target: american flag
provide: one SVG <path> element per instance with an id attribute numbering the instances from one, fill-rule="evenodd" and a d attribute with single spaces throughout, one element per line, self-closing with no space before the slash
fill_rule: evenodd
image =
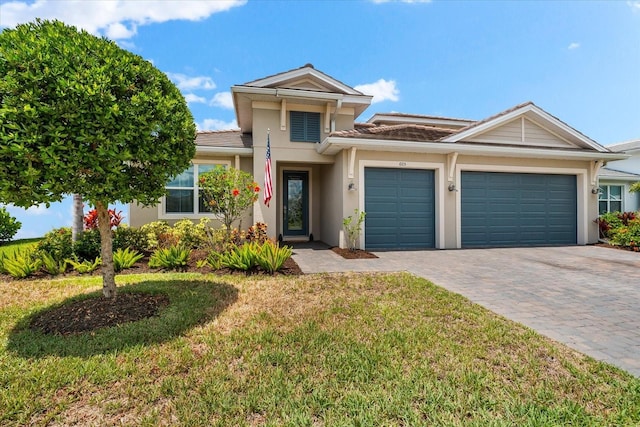
<path id="1" fill-rule="evenodd" d="M 264 189 L 264 202 L 268 208 L 269 204 L 272 197 L 272 174 L 271 159 L 270 138 L 268 133 L 267 137 L 266 156 L 265 168 Z"/>

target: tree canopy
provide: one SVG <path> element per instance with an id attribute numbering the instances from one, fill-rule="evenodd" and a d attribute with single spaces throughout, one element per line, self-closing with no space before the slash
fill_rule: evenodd
<path id="1" fill-rule="evenodd" d="M 78 193 L 97 208 L 101 233 L 105 296 L 115 295 L 108 210 L 108 203 L 137 201 L 145 205 L 153 205 L 165 194 L 165 182 L 186 169 L 195 153 L 195 124 L 184 98 L 168 77 L 143 58 L 120 48 L 113 42 L 59 22 L 39 20 L 0 32 L 0 201 L 24 207 L 61 200 L 65 195 Z"/>
<path id="2" fill-rule="evenodd" d="M 113 202 L 117 200 L 126 203 L 135 200 L 144 204 L 155 204 L 164 193 L 165 182 L 186 169 L 195 152 L 195 128 L 193 118 L 182 95 L 168 77 L 143 58 L 122 49 L 112 42 L 56 21 L 37 21 L 0 32 L 0 200 L 25 207 L 59 200 L 67 194 L 78 193 L 90 201 Z"/>

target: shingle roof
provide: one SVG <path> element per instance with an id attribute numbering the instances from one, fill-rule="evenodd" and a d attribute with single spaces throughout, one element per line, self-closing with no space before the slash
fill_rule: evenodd
<path id="1" fill-rule="evenodd" d="M 616 178 L 628 178 L 631 180 L 640 180 L 640 174 L 633 173 L 615 170 L 606 167 L 602 167 L 598 175 L 601 177 Z"/>
<path id="2" fill-rule="evenodd" d="M 354 129 L 332 132 L 329 136 L 352 138 L 382 139 L 412 141 L 422 142 L 437 141 L 444 137 L 451 135 L 454 131 L 453 130 L 428 126 L 412 124 L 386 125 L 377 126 L 370 124 L 364 124 L 358 123 Z"/>
<path id="3" fill-rule="evenodd" d="M 218 147 L 239 148 L 250 148 L 253 146 L 252 141 L 252 136 L 248 134 L 244 134 L 239 130 L 225 130 L 221 131 L 201 131 L 197 133 L 196 140 L 196 146 Z"/>
<path id="4" fill-rule="evenodd" d="M 640 139 L 636 139 L 638 140 L 634 140 L 613 144 L 609 145 L 606 147 L 610 149 L 613 151 L 621 151 L 636 150 L 640 149 Z"/>

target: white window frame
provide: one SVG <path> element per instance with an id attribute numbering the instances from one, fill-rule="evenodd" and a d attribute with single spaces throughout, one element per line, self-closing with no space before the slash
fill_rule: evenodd
<path id="1" fill-rule="evenodd" d="M 182 189 L 186 190 L 191 189 L 194 191 L 194 212 L 170 213 L 166 213 L 166 196 L 163 196 L 158 206 L 158 218 L 161 219 L 171 220 L 180 219 L 198 219 L 206 217 L 211 217 L 214 215 L 210 212 L 199 212 L 199 189 L 198 185 L 199 165 L 217 165 L 224 166 L 227 168 L 231 168 L 231 161 L 227 160 L 199 160 L 191 163 L 194 168 L 194 183 L 193 187 L 169 187 L 172 189 Z"/>
<path id="2" fill-rule="evenodd" d="M 600 202 L 607 202 L 607 213 L 612 212 L 618 212 L 611 210 L 611 202 L 620 202 L 620 212 L 625 212 L 624 208 L 625 190 L 626 190 L 625 185 L 619 184 L 607 184 L 601 185 L 599 187 L 601 191 L 598 195 L 598 212 L 600 216 Z M 620 198 L 616 200 L 611 198 L 611 194 L 610 187 L 620 187 Z M 601 195 L 605 193 L 609 196 L 606 198 L 601 198 Z"/>

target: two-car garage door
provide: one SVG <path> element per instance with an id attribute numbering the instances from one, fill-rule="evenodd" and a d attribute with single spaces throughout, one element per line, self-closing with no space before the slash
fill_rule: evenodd
<path id="1" fill-rule="evenodd" d="M 575 175 L 533 174 L 463 171 L 460 184 L 461 216 L 461 242 L 463 248 L 482 247 L 540 246 L 576 243 L 577 217 L 577 200 L 576 179 Z M 426 170 L 380 168 L 365 168 L 365 248 L 371 250 L 396 249 L 422 249 L 435 247 L 435 186 L 434 171 Z"/>

